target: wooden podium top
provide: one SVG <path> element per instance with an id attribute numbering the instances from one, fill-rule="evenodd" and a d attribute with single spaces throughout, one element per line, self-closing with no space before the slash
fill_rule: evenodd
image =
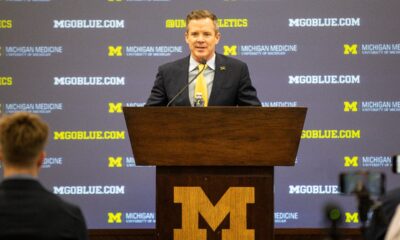
<path id="1" fill-rule="evenodd" d="M 307 109 L 298 107 L 294 108 L 235 107 L 211 107 L 203 108 L 181 107 L 124 107 L 123 110 L 136 163 L 140 165 L 173 166 L 289 166 L 294 164 L 300 140 L 301 133 L 304 123 Z"/>

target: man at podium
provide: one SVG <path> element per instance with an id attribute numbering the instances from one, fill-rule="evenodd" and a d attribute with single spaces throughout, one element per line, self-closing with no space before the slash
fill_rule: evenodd
<path id="1" fill-rule="evenodd" d="M 186 57 L 160 66 L 150 96 L 146 102 L 146 106 L 192 106 L 200 107 L 215 106 L 260 106 L 261 104 L 257 96 L 256 90 L 252 85 L 248 69 L 247 64 L 239 60 L 235 59 L 216 53 L 215 48 L 219 41 L 221 36 L 218 27 L 217 16 L 208 10 L 195 10 L 188 14 L 186 20 L 187 25 L 185 35 L 185 40 L 190 50 L 190 55 Z"/>

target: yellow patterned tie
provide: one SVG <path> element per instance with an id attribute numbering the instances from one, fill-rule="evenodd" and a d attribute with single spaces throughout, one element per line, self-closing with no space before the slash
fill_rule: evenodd
<path id="1" fill-rule="evenodd" d="M 204 71 L 197 77 L 196 82 L 194 96 L 195 99 L 198 99 L 200 96 L 202 99 L 204 104 L 204 108 L 208 106 L 208 99 L 207 86 L 206 81 L 204 77 Z M 198 65 L 199 71 L 201 71 L 208 66 L 204 64 L 200 64 Z"/>

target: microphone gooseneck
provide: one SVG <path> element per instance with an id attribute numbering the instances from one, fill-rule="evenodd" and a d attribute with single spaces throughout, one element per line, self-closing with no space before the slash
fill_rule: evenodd
<path id="1" fill-rule="evenodd" d="M 166 106 L 167 107 L 168 107 L 174 102 L 177 97 L 181 95 L 184 90 L 199 76 L 205 69 L 204 67 L 203 69 L 196 74 L 195 77 L 188 82 L 174 97 L 170 100 Z M 208 61 L 204 58 L 203 57 L 200 61 L 200 64 L 204 64 L 204 66 L 207 62 Z"/>

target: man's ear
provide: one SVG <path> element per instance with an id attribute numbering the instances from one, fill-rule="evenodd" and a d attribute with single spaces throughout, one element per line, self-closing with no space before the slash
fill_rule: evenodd
<path id="1" fill-rule="evenodd" d="M 188 45 L 189 44 L 188 37 L 188 33 L 186 30 L 184 36 L 185 34 L 185 41 Z"/>
<path id="2" fill-rule="evenodd" d="M 219 32 L 217 32 L 215 38 L 216 36 L 216 46 L 218 44 L 221 38 L 221 33 Z"/>
<path id="3" fill-rule="evenodd" d="M 0 162 L 4 161 L 3 160 L 3 155 L 1 147 L 0 148 Z"/>
<path id="4" fill-rule="evenodd" d="M 44 151 L 42 151 L 39 155 L 37 163 L 37 166 L 39 169 L 42 165 L 46 156 L 46 152 Z"/>

